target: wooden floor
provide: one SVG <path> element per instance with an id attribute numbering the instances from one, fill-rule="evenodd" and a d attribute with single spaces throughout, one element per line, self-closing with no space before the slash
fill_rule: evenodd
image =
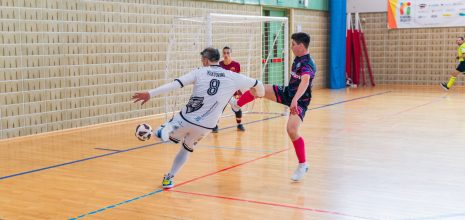
<path id="1" fill-rule="evenodd" d="M 294 151 L 285 131 L 286 116 L 271 114 L 248 114 L 244 116 L 247 131 L 243 133 L 235 131 L 233 117 L 222 118 L 220 133 L 210 135 L 202 141 L 176 179 L 176 186 L 170 191 L 160 191 L 162 176 L 168 170 L 179 147 L 172 144 L 162 144 L 154 140 L 140 142 L 133 135 L 134 126 L 145 121 L 155 127 L 162 121 L 154 117 L 4 141 L 0 141 L 0 219 L 68 219 L 72 218 L 95 219 L 413 219 L 417 220 L 436 219 L 465 219 L 465 89 L 457 87 L 446 94 L 438 87 L 380 86 L 375 88 L 348 90 L 317 90 L 301 130 L 307 144 L 307 153 L 311 168 L 305 179 L 297 183 L 291 181 L 290 177 L 297 163 Z M 281 110 L 274 105 L 267 104 L 255 107 L 272 112 Z"/>

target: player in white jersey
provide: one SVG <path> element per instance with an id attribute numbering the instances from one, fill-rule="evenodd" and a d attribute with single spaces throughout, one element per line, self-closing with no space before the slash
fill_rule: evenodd
<path id="1" fill-rule="evenodd" d="M 164 177 L 162 184 L 163 188 L 169 188 L 173 187 L 173 178 L 178 172 L 187 159 L 189 155 L 193 151 L 196 144 L 215 127 L 223 110 L 228 103 L 234 92 L 241 89 L 254 88 L 264 96 L 264 89 L 263 84 L 259 81 L 237 73 L 221 68 L 218 63 L 220 56 L 218 49 L 209 47 L 205 49 L 200 53 L 203 67 L 192 71 L 170 83 L 144 93 L 136 93 L 132 98 L 135 102 L 142 101 L 143 104 L 153 97 L 190 84 L 194 84 L 192 95 L 185 107 L 168 122 L 164 124 L 155 131 L 155 135 L 165 141 L 168 139 L 175 143 L 182 143 L 179 151 L 174 161 L 171 170 Z"/>

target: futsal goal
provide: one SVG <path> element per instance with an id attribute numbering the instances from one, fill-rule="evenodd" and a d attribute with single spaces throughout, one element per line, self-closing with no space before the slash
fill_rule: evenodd
<path id="1" fill-rule="evenodd" d="M 231 48 L 233 59 L 241 64 L 241 74 L 258 79 L 267 84 L 287 85 L 289 68 L 288 45 L 289 39 L 288 32 L 288 19 L 284 17 L 252 16 L 211 13 L 201 17 L 178 17 L 173 20 L 169 35 L 164 76 L 165 81 L 169 82 L 201 66 L 199 53 L 206 47 L 211 46 L 220 50 L 226 46 Z M 189 100 L 192 90 L 192 86 L 171 92 L 164 98 L 166 114 L 168 118 L 170 113 L 178 111 Z M 244 107 L 243 112 L 247 114 L 283 114 L 286 110 L 282 107 L 269 107 L 274 104 L 264 105 L 262 98 Z M 228 107 L 222 117 L 231 115 Z"/>

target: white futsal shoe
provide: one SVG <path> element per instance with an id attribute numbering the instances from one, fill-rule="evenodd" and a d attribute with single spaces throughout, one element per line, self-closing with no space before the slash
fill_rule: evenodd
<path id="1" fill-rule="evenodd" d="M 293 181 L 297 181 L 301 180 L 308 171 L 309 167 L 307 163 L 301 163 L 303 164 L 299 164 L 297 168 L 291 178 Z"/>
<path id="2" fill-rule="evenodd" d="M 172 131 L 174 130 L 171 124 L 169 123 L 168 123 L 161 125 L 155 132 L 155 136 L 162 140 L 164 142 L 169 140 L 169 136 Z"/>

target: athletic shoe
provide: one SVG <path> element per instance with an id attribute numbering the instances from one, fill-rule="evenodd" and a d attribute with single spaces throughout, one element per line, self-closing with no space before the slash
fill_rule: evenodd
<path id="1" fill-rule="evenodd" d="M 162 188 L 167 189 L 172 188 L 174 186 L 173 177 L 175 177 L 168 174 L 166 174 L 163 179 L 162 184 Z"/>
<path id="2" fill-rule="evenodd" d="M 245 127 L 241 124 L 238 124 L 237 126 L 237 130 L 241 131 L 245 131 Z"/>
<path id="3" fill-rule="evenodd" d="M 446 91 L 450 90 L 449 89 L 447 86 L 447 83 L 444 82 L 440 84 L 442 88 Z"/>
<path id="4" fill-rule="evenodd" d="M 299 164 L 297 168 L 291 178 L 292 180 L 297 181 L 301 180 L 308 171 L 309 168 L 308 164 L 304 163 L 303 164 Z"/>
<path id="5" fill-rule="evenodd" d="M 154 135 L 163 141 L 164 142 L 169 140 L 169 135 L 173 130 L 173 128 L 169 123 L 161 125 L 156 131 Z"/>

